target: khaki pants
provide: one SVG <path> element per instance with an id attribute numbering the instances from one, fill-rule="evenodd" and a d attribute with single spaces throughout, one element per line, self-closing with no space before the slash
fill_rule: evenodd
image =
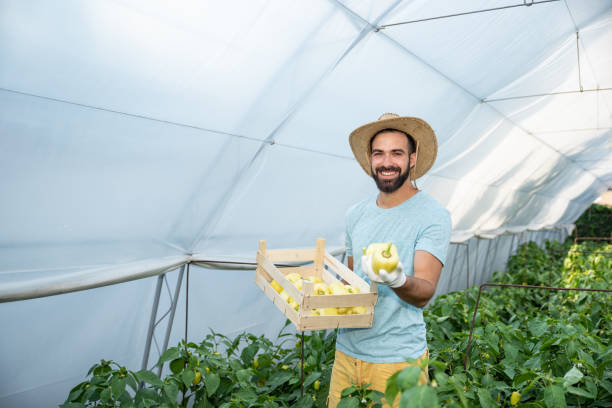
<path id="1" fill-rule="evenodd" d="M 396 372 L 413 364 L 407 362 L 391 363 L 372 363 L 363 361 L 349 356 L 337 350 L 335 351 L 335 358 L 330 383 L 330 389 L 327 402 L 329 408 L 336 408 L 341 398 L 341 394 L 342 390 L 354 384 L 358 386 L 367 384 L 371 384 L 370 388 L 384 393 L 387 379 Z M 428 383 L 428 377 L 427 370 L 422 370 L 419 385 Z M 399 406 L 400 395 L 399 393 L 394 402 L 393 407 L 396 408 Z M 428 357 L 428 351 L 426 351 L 417 361 Z M 383 407 L 390 407 L 387 403 Z"/>

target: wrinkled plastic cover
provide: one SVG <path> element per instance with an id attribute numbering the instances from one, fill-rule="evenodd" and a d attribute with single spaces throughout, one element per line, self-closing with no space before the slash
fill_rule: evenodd
<path id="1" fill-rule="evenodd" d="M 486 281 L 495 269 L 502 269 L 509 254 L 526 239 L 565 238 L 574 220 L 604 191 L 612 187 L 612 4 L 607 0 L 569 0 L 426 21 L 376 30 L 381 25 L 522 3 L 508 0 L 484 1 L 185 1 L 178 5 L 162 1 L 0 1 L 0 290 L 53 281 L 69 285 L 100 270 L 122 272 L 129 265 L 143 265 L 193 255 L 199 259 L 254 261 L 258 240 L 265 239 L 269 248 L 313 247 L 317 237 L 325 238 L 329 248 L 341 249 L 344 243 L 344 213 L 349 206 L 377 192 L 374 185 L 357 164 L 347 143 L 350 131 L 388 111 L 425 119 L 436 132 L 440 151 L 433 169 L 416 183 L 451 211 L 454 241 L 437 292 L 443 293 Z M 61 402 L 99 358 L 113 359 L 139 370 L 157 277 L 137 281 L 51 297 L 0 304 L 0 362 L 0 406 L 49 406 Z M 248 330 L 274 336 L 284 320 L 253 283 L 253 272 L 193 268 L 190 290 L 190 338 L 200 339 L 209 328 L 228 334 Z M 184 306 L 179 306 L 170 344 L 176 344 L 184 333 Z M 164 287 L 163 296 L 174 290 L 173 282 Z M 156 361 L 154 346 L 149 366 Z"/>

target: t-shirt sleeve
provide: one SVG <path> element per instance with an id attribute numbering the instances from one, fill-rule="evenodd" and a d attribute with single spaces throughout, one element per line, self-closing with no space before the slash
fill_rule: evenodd
<path id="1" fill-rule="evenodd" d="M 422 232 L 416 242 L 415 250 L 423 250 L 429 252 L 434 256 L 444 265 L 450 241 L 451 227 L 451 222 L 449 213 L 445 210 L 441 216 L 437 217 L 436 221 L 427 226 Z"/>

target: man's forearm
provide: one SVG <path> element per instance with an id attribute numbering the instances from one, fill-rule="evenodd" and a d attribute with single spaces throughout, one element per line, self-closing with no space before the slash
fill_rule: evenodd
<path id="1" fill-rule="evenodd" d="M 424 307 L 433 296 L 436 286 L 427 280 L 408 276 L 404 285 L 398 288 L 392 288 L 393 291 L 404 301 L 412 305 L 420 308 Z"/>

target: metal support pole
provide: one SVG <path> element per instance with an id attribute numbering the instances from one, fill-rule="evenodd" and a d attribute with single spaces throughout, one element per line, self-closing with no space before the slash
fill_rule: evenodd
<path id="1" fill-rule="evenodd" d="M 455 250 L 453 256 L 453 260 L 450 269 L 449 273 L 452 277 L 453 276 L 456 263 L 458 256 L 457 257 L 458 251 L 458 249 L 455 245 Z M 448 280 L 448 284 L 446 289 L 447 291 L 451 284 L 451 280 L 449 278 Z M 456 245 L 458 244 L 456 243 L 450 243 Z"/>
<path id="2" fill-rule="evenodd" d="M 177 280 L 171 306 L 170 313 L 168 320 L 163 347 L 161 351 L 162 355 L 167 349 L 174 319 L 177 304 L 184 273 L 185 265 L 182 265 L 180 269 Z M 159 366 L 157 374 L 161 376 L 163 364 Z"/>
<path id="3" fill-rule="evenodd" d="M 479 248 L 480 238 L 476 237 L 476 249 L 475 262 L 474 260 L 475 266 L 475 278 L 474 276 L 475 284 L 478 274 L 478 266 Z"/>
<path id="4" fill-rule="evenodd" d="M 491 244 L 491 240 L 489 240 L 487 244 L 487 249 L 483 265 L 484 270 L 490 269 L 491 268 L 487 268 L 487 264 L 490 252 Z M 488 280 L 488 277 L 487 278 Z"/>
<path id="5" fill-rule="evenodd" d="M 469 239 L 468 242 L 454 243 L 457 245 L 465 246 L 466 250 L 466 289 L 469 289 L 470 280 L 469 271 L 469 260 L 470 256 L 469 249 Z"/>
<path id="6" fill-rule="evenodd" d="M 300 366 L 301 380 L 301 396 L 303 396 L 304 392 L 304 377 L 303 373 L 304 361 L 304 333 L 302 330 L 301 335 L 301 362 Z"/>
<path id="7" fill-rule="evenodd" d="M 151 344 L 157 313 L 162 285 L 165 274 L 162 274 L 158 276 L 156 287 L 155 296 L 153 302 L 149 325 L 147 335 L 144 353 L 142 362 L 141 367 L 142 370 L 146 370 L 148 362 Z"/>
<path id="8" fill-rule="evenodd" d="M 514 243 L 516 235 L 516 233 L 513 233 L 510 247 L 510 252 L 508 256 L 509 257 L 510 257 L 514 250 Z"/>
<path id="9" fill-rule="evenodd" d="M 189 269 L 190 264 L 187 264 L 186 286 L 185 307 L 185 338 L 184 336 L 186 350 L 187 349 L 188 327 L 188 316 L 189 294 L 189 273 L 190 267 Z"/>

